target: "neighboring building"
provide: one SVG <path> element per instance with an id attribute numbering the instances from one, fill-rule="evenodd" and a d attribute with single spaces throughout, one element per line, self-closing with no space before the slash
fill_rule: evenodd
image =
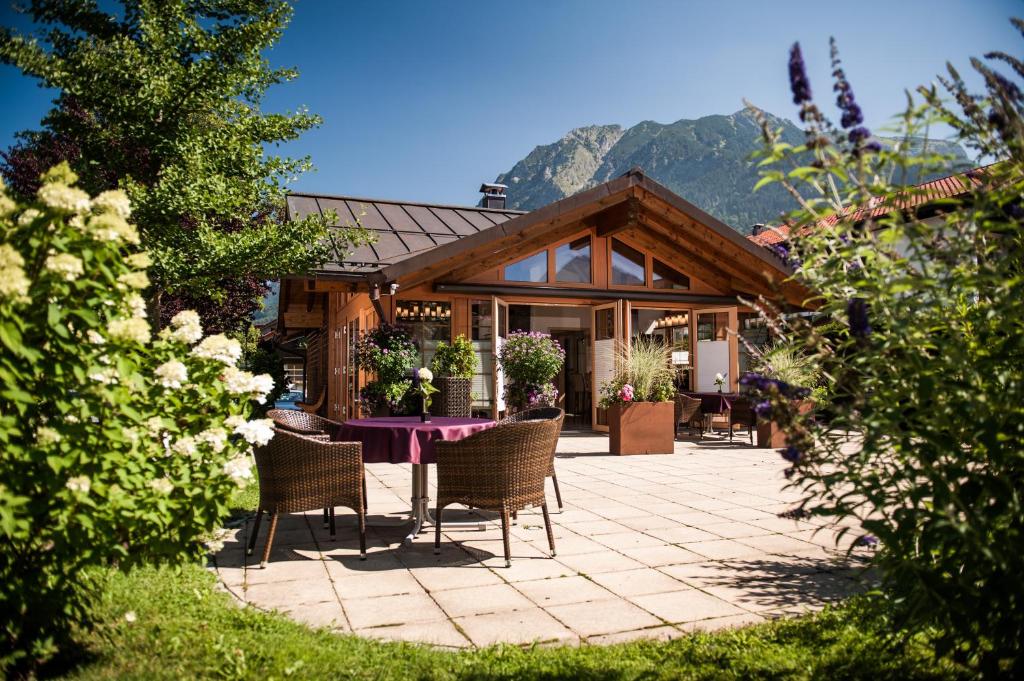
<path id="1" fill-rule="evenodd" d="M 287 198 L 291 218 L 334 210 L 341 225 L 359 222 L 375 234 L 377 241 L 307 277 L 282 281 L 278 326 L 282 340 L 306 336 L 306 394 L 311 401 L 326 389 L 325 415 L 338 419 L 358 416 L 358 391 L 367 378 L 352 365 L 353 340 L 383 319 L 407 327 L 420 347 L 423 365 L 428 365 L 437 342 L 462 334 L 471 339 L 481 360 L 474 386 L 475 409 L 493 416 L 504 410 L 500 375 L 492 358 L 509 330 L 549 331 L 567 350 L 566 367 L 557 380 L 566 411 L 602 429 L 605 415 L 596 407 L 602 383 L 611 377 L 615 346 L 641 334 L 659 337 L 672 345 L 680 362 L 679 385 L 697 390 L 714 390 L 715 373 L 727 374 L 730 389 L 737 389 L 740 355 L 735 333 L 752 314 L 737 298 L 776 294 L 795 307 L 808 298 L 805 290 L 787 279 L 793 271 L 768 251 L 634 169 L 621 177 L 529 213 L 504 209 L 504 186 L 484 184 L 482 206 L 463 207 L 295 193 Z"/>

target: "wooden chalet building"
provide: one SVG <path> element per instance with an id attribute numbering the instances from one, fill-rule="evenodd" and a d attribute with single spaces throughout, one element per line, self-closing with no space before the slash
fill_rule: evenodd
<path id="1" fill-rule="evenodd" d="M 734 391 L 744 358 L 735 334 L 755 315 L 738 303 L 738 297 L 779 292 L 790 305 L 800 306 L 807 293 L 786 279 L 792 271 L 776 256 L 635 169 L 614 180 L 530 212 L 508 211 L 502 185 L 484 185 L 482 207 L 461 207 L 297 193 L 289 195 L 286 208 L 292 218 L 335 210 L 339 225 L 361 223 L 377 240 L 308 277 L 283 280 L 278 324 L 279 338 L 307 338 L 306 395 L 313 402 L 326 389 L 322 413 L 333 419 L 357 417 L 359 388 L 368 378 L 353 367 L 353 340 L 383 319 L 408 328 L 421 351 L 423 365 L 428 365 L 437 342 L 463 335 L 472 340 L 481 361 L 474 385 L 474 409 L 495 416 L 504 409 L 494 354 L 509 330 L 549 331 L 566 349 L 566 367 L 557 380 L 566 411 L 602 430 L 604 417 L 597 405 L 601 385 L 611 376 L 615 346 L 639 335 L 657 336 L 674 347 L 681 388 L 714 391 L 714 374 L 723 373 Z"/>

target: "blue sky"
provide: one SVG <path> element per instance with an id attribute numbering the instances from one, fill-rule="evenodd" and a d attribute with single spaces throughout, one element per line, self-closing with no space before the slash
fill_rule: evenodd
<path id="1" fill-rule="evenodd" d="M 745 98 L 773 113 L 795 119 L 787 88 L 787 51 L 792 41 L 801 41 L 817 99 L 830 103 L 828 36 L 837 37 L 848 76 L 871 128 L 882 126 L 903 106 L 903 89 L 931 81 L 948 59 L 967 73 L 969 58 L 997 48 L 1020 55 L 1021 39 L 1006 19 L 1024 13 L 1024 4 L 1000 0 L 903 0 L 843 2 L 750 1 L 558 0 L 495 3 L 443 1 L 344 2 L 301 0 L 282 42 L 267 54 L 273 64 L 298 67 L 298 81 L 272 89 L 265 106 L 269 110 L 291 110 L 303 105 L 324 117 L 324 125 L 283 149 L 292 156 L 310 155 L 317 169 L 295 183 L 300 190 L 450 203 L 475 203 L 480 182 L 508 169 L 537 145 L 554 142 L 575 126 L 612 123 L 629 126 L 646 119 L 664 122 L 737 111 Z M 53 95 L 9 67 L 0 67 L 4 106 L 0 111 L 0 145 L 9 146 L 15 131 L 37 126 Z M 2 0 L 4 25 L 20 23 L 9 8 L 10 0 Z"/>

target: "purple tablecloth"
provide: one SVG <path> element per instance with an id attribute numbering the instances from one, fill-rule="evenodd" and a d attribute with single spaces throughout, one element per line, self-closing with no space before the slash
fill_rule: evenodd
<path id="1" fill-rule="evenodd" d="M 735 399 L 740 396 L 735 393 L 701 392 L 684 392 L 688 396 L 700 399 L 702 403 L 701 408 L 702 413 L 707 414 L 722 414 L 728 412 L 731 408 L 731 400 Z"/>
<path id="2" fill-rule="evenodd" d="M 433 442 L 439 440 L 458 440 L 494 426 L 495 422 L 489 419 L 469 418 L 434 417 L 427 423 L 421 422 L 418 416 L 403 417 L 378 417 L 346 421 L 334 434 L 335 439 L 341 441 L 357 441 L 362 443 L 364 463 L 436 463 Z"/>

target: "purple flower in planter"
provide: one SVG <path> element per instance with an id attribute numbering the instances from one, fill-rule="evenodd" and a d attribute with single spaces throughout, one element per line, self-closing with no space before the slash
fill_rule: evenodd
<path id="1" fill-rule="evenodd" d="M 862 298 L 853 298 L 848 302 L 847 309 L 848 321 L 851 334 L 856 338 L 867 338 L 870 334 L 872 330 L 869 319 L 868 306 L 867 302 Z"/>
<path id="2" fill-rule="evenodd" d="M 799 463 L 802 457 L 802 453 L 794 446 L 791 445 L 780 451 L 781 456 L 786 460 L 794 464 Z"/>
<path id="3" fill-rule="evenodd" d="M 790 83 L 794 104 L 802 104 L 811 100 L 812 96 L 808 76 L 807 78 L 806 69 L 799 42 L 793 44 L 790 51 L 789 68 L 789 75 Z"/>

